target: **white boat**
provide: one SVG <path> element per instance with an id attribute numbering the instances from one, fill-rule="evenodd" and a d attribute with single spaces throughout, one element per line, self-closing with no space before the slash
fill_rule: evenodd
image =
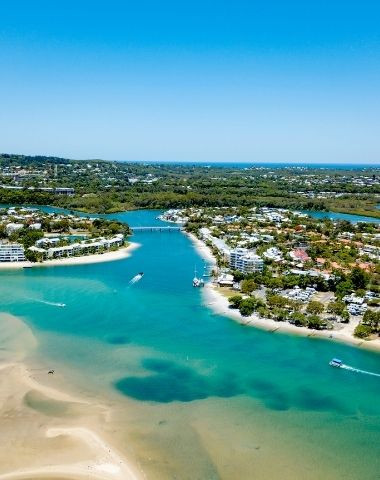
<path id="1" fill-rule="evenodd" d="M 204 266 L 203 277 L 211 277 L 212 275 L 212 266 L 205 264 Z"/>
<path id="2" fill-rule="evenodd" d="M 338 368 L 342 367 L 343 364 L 341 360 L 336 358 L 333 358 L 329 363 L 330 366 Z"/>
<path id="3" fill-rule="evenodd" d="M 192 280 L 193 287 L 202 287 L 204 286 L 204 282 L 202 278 L 198 278 L 197 275 L 197 270 L 195 269 L 193 281 Z"/>

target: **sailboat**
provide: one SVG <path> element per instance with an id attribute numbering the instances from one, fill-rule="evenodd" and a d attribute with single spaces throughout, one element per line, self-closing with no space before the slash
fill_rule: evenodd
<path id="1" fill-rule="evenodd" d="M 198 278 L 197 275 L 197 271 L 195 267 L 194 273 L 194 277 L 192 283 L 194 288 L 195 287 L 202 287 L 204 286 L 204 282 L 202 278 Z"/>

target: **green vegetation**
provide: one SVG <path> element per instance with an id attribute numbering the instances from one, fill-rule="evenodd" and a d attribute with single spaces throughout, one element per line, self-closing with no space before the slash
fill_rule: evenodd
<path id="1" fill-rule="evenodd" d="M 359 338 L 366 338 L 373 334 L 380 335 L 380 311 L 376 311 L 369 309 L 365 312 L 362 321 L 355 329 L 354 335 Z"/>
<path id="2" fill-rule="evenodd" d="M 185 164 L 152 164 L 112 162 L 98 160 L 80 161 L 51 157 L 4 154 L 0 156 L 0 184 L 7 186 L 20 186 L 22 190 L 10 190 L 0 187 L 0 203 L 25 204 L 48 204 L 90 212 L 107 213 L 123 210 L 143 208 L 170 208 L 236 206 L 250 207 L 254 206 L 283 207 L 294 209 L 334 210 L 380 217 L 380 211 L 376 209 L 380 187 L 378 181 L 380 169 L 375 168 L 352 171 L 305 168 L 285 168 L 271 169 L 260 166 L 239 169 L 228 166 L 222 167 Z M 75 189 L 75 195 L 67 196 L 27 189 L 42 187 L 69 187 Z M 322 192 L 333 192 L 326 195 Z"/>
<path id="3" fill-rule="evenodd" d="M 308 314 L 317 315 L 322 314 L 324 310 L 324 306 L 321 302 L 315 301 L 310 301 L 307 306 L 306 311 Z"/>
<path id="4" fill-rule="evenodd" d="M 361 324 L 358 324 L 354 331 L 354 336 L 364 339 L 370 336 L 372 332 L 371 328 L 369 326 Z"/>
<path id="5" fill-rule="evenodd" d="M 312 329 L 319 329 L 326 328 L 326 322 L 321 319 L 314 311 L 323 312 L 323 305 L 316 301 L 310 302 L 312 309 L 306 308 L 306 314 L 299 311 L 303 304 L 276 294 L 269 293 L 266 298 L 266 302 L 252 295 L 245 298 L 240 295 L 235 295 L 229 298 L 230 308 L 239 310 L 242 316 L 247 317 L 254 313 L 263 318 L 271 318 L 279 322 L 288 321 L 297 326 L 306 326 Z"/>

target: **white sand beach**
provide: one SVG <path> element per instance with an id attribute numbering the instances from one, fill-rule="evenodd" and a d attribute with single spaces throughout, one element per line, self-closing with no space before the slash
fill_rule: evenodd
<path id="1" fill-rule="evenodd" d="M 193 234 L 188 232 L 184 232 L 186 236 L 188 236 L 191 240 L 197 251 L 200 255 L 203 258 L 208 262 L 213 265 L 216 265 L 216 260 L 213 254 L 211 249 L 202 241 L 199 239 Z"/>
<path id="2" fill-rule="evenodd" d="M 114 261 L 124 259 L 130 256 L 132 251 L 139 247 L 140 244 L 133 242 L 128 245 L 127 247 L 121 248 L 115 251 L 107 252 L 101 254 L 97 254 L 75 257 L 69 257 L 57 259 L 46 260 L 40 263 L 39 262 L 35 263 L 27 261 L 23 262 L 0 262 L 0 270 L 28 268 L 33 268 L 55 266 L 69 266 L 82 265 Z"/>
<path id="3" fill-rule="evenodd" d="M 0 480 L 20 480 L 43 479 L 78 480 L 83 478 L 105 480 L 139 480 L 145 477 L 134 464 L 115 448 L 113 439 L 109 434 L 113 427 L 109 404 L 105 405 L 95 397 L 83 398 L 79 395 L 67 391 L 67 381 L 61 373 L 48 374 L 49 369 L 48 365 L 32 364 L 27 360 L 37 346 L 37 342 L 30 328 L 20 319 L 7 314 L 0 314 L 1 355 L 0 360 L 0 446 Z"/>
<path id="4" fill-rule="evenodd" d="M 209 283 L 203 288 L 204 304 L 220 315 L 226 316 L 242 324 L 274 332 L 329 339 L 329 340 L 343 342 L 358 347 L 376 351 L 380 351 L 380 339 L 364 340 L 353 337 L 354 330 L 358 322 L 351 319 L 348 324 L 342 324 L 341 330 L 316 330 L 292 325 L 286 322 L 279 322 L 272 319 L 261 318 L 256 315 L 252 315 L 248 317 L 242 316 L 238 310 L 230 309 L 228 299 L 219 292 L 217 290 L 213 284 Z M 211 249 L 202 241 L 190 233 L 185 233 L 191 240 L 198 253 L 207 261 L 215 265 L 216 260 L 212 253 Z"/>
<path id="5" fill-rule="evenodd" d="M 292 325 L 286 322 L 279 322 L 272 319 L 262 318 L 254 314 L 247 317 L 242 316 L 238 310 L 229 308 L 229 303 L 227 298 L 217 291 L 214 285 L 209 283 L 203 288 L 204 304 L 210 308 L 216 313 L 230 318 L 244 325 L 258 328 L 276 333 L 285 333 L 310 337 L 324 338 L 329 340 L 343 342 L 351 345 L 376 351 L 380 351 L 380 339 L 368 340 L 357 339 L 352 335 L 357 323 L 352 321 L 344 325 L 341 330 L 316 330 Z"/>

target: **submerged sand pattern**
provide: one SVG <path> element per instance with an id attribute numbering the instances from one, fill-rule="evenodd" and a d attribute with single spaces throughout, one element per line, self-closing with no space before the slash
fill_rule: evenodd
<path id="1" fill-rule="evenodd" d="M 0 372 L 0 457 L 0 480 L 48 479 L 53 480 L 88 478 L 100 479 L 135 480 L 142 478 L 137 470 L 106 440 L 102 438 L 102 428 L 106 427 L 108 415 L 107 407 L 96 402 L 74 396 L 56 388 L 57 384 L 64 384 L 64 379 L 56 375 L 48 375 L 48 368 L 38 367 L 28 367 L 20 361 L 37 343 L 30 329 L 20 320 L 9 315 L 1 315 L 0 320 L 1 355 Z M 9 362 L 11 356 L 19 361 Z"/>

